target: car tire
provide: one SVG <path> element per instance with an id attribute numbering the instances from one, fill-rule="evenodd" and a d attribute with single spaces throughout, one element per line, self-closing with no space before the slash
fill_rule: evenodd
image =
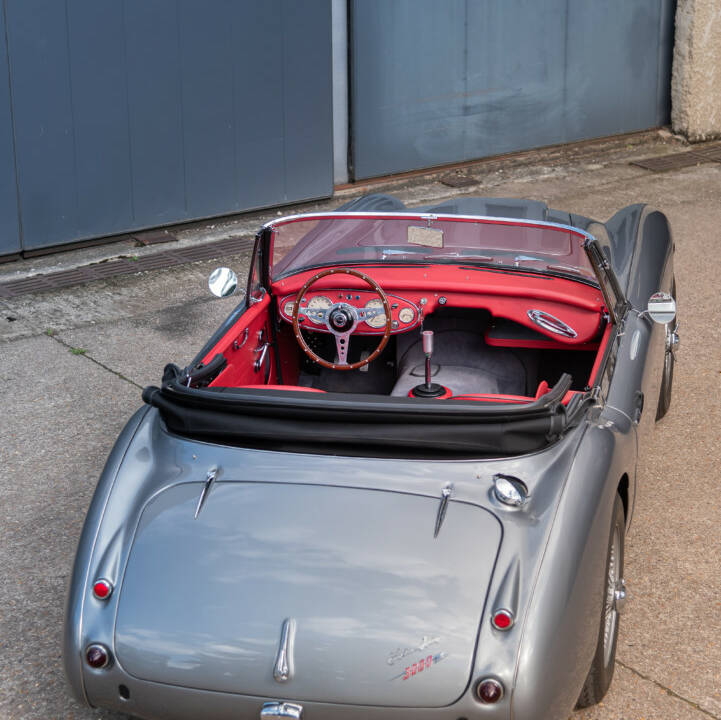
<path id="1" fill-rule="evenodd" d="M 624 508 L 620 496 L 616 495 L 614 505 L 605 566 L 604 594 L 601 607 L 600 625 L 596 649 L 592 664 L 576 705 L 577 709 L 589 707 L 600 702 L 608 690 L 614 675 L 616 650 L 619 626 L 620 600 L 617 596 L 623 585 L 623 572 L 625 529 L 625 517 Z M 625 588 L 623 591 L 625 600 Z"/>
<path id="2" fill-rule="evenodd" d="M 677 327 L 677 321 L 675 317 L 674 320 L 666 325 L 666 338 L 664 352 L 664 361 L 662 379 L 657 409 L 656 420 L 657 421 L 664 417 L 670 408 L 675 360 L 675 356 L 674 352 L 668 349 L 669 335 L 675 332 L 672 327 Z M 676 299 L 676 284 L 674 279 L 672 283 L 671 295 Z"/>

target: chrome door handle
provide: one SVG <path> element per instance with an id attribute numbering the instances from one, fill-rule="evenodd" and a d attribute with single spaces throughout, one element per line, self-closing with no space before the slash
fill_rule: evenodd
<path id="1" fill-rule="evenodd" d="M 261 369 L 265 360 L 270 344 L 266 342 L 254 350 L 259 355 L 254 362 L 254 371 L 257 372 Z"/>
<path id="2" fill-rule="evenodd" d="M 303 706 L 285 702 L 265 702 L 260 713 L 260 718 L 291 718 L 295 720 L 302 720 Z"/>

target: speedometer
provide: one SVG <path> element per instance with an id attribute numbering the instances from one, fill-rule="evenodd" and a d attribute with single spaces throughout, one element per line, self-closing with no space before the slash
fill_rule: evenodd
<path id="1" fill-rule="evenodd" d="M 329 309 L 333 303 L 327 296 L 315 296 L 310 299 L 306 308 L 311 311 L 316 310 L 320 310 L 324 311 Z M 308 316 L 311 321 L 317 324 L 319 324 L 323 321 L 312 312 L 308 312 Z"/>
<path id="2" fill-rule="evenodd" d="M 385 315 L 383 303 L 378 297 L 367 302 L 365 306 L 366 312 L 380 310 L 384 312 L 377 314 L 372 317 L 366 318 L 365 322 L 371 327 L 375 329 L 383 329 L 386 323 L 386 315 Z"/>

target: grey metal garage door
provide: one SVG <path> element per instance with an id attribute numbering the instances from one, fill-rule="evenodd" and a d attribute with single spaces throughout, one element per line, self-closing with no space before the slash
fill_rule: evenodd
<path id="1" fill-rule="evenodd" d="M 499 154 L 504 152 L 655 127 L 668 122 L 674 0 L 443 0 L 353 0 L 351 10 L 352 168 L 357 179 Z"/>
<path id="2" fill-rule="evenodd" d="M 331 0 L 270 0 L 256 1 L 215 0 L 1 0 L 6 27 L 0 35 L 0 227 L 0 255 L 22 248 L 30 250 L 137 229 L 329 195 L 332 191 L 331 44 Z M 19 201 L 20 233 L 13 225 L 12 205 Z M 8 170 L 17 166 L 17 199 L 14 173 Z M 14 127 L 14 159 L 10 139 Z"/>
<path id="3" fill-rule="evenodd" d="M 0 255 L 14 253 L 20 250 L 20 241 L 18 221 L 16 180 L 15 175 L 15 161 L 13 145 L 12 119 L 10 109 L 5 23 L 4 14 L 0 13 Z"/>

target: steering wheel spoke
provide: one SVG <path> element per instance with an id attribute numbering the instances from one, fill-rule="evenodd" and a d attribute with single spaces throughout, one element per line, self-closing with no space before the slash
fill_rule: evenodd
<path id="1" fill-rule="evenodd" d="M 339 334 L 335 334 L 336 345 L 338 364 L 343 365 L 347 365 L 347 359 L 350 337 L 351 333 L 349 332 Z"/>

